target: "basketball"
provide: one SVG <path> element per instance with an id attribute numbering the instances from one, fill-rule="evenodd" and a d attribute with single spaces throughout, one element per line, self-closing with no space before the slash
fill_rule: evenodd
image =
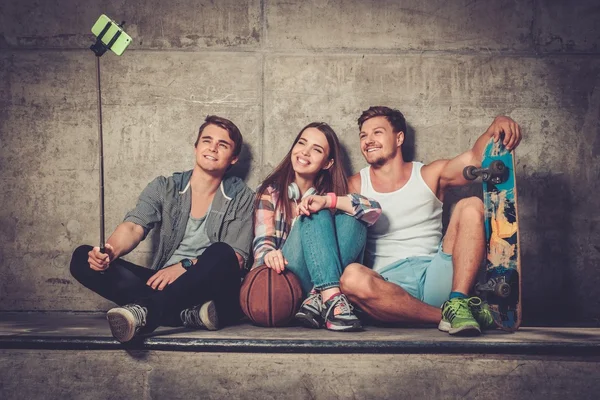
<path id="1" fill-rule="evenodd" d="M 284 326 L 290 322 L 299 308 L 302 300 L 302 291 L 300 283 L 297 277 L 289 271 L 278 274 L 273 270 L 264 265 L 250 271 L 245 278 L 241 287 L 240 298 L 240 305 L 245 315 L 256 325 L 268 327 L 275 327 Z"/>

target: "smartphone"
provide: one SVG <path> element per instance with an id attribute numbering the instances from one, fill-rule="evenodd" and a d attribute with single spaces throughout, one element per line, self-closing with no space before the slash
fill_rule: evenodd
<path id="1" fill-rule="evenodd" d="M 132 40 L 130 36 L 118 26 L 118 24 L 105 15 L 103 13 L 93 26 L 91 30 L 96 37 L 100 37 L 101 42 L 116 54 L 120 56 L 130 44 Z"/>

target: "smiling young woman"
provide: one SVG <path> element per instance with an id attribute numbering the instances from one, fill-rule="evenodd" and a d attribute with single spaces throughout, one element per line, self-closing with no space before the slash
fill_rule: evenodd
<path id="1" fill-rule="evenodd" d="M 257 192 L 254 224 L 255 238 L 253 243 L 255 263 L 253 267 L 264 265 L 280 273 L 287 269 L 299 278 L 304 293 L 307 297 L 295 316 L 306 326 L 341 331 L 353 331 L 361 329 L 361 321 L 354 315 L 352 307 L 339 288 L 339 280 L 345 266 L 362 258 L 366 237 L 366 228 L 378 219 L 381 209 L 378 203 L 358 194 L 348 194 L 347 178 L 342 167 L 340 145 L 337 135 L 327 123 L 313 122 L 304 127 L 296 137 L 289 151 L 281 162 L 260 186 Z"/>

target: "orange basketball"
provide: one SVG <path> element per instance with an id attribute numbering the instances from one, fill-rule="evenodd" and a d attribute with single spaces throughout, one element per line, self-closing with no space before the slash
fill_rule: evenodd
<path id="1" fill-rule="evenodd" d="M 273 270 L 264 265 L 250 271 L 245 278 L 241 287 L 240 298 L 240 304 L 244 313 L 251 321 L 257 325 L 269 327 L 284 326 L 289 323 L 299 308 L 302 300 L 302 291 L 300 283 L 297 277 L 288 270 L 279 275 Z"/>

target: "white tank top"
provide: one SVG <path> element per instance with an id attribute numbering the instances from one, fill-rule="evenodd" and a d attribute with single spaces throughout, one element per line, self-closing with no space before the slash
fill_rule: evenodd
<path id="1" fill-rule="evenodd" d="M 370 178 L 370 166 L 361 170 L 361 194 L 376 200 L 381 204 L 382 214 L 378 220 L 373 226 L 369 227 L 365 255 L 365 264 L 374 270 L 379 271 L 388 265 L 405 258 L 416 256 L 431 256 L 436 253 L 442 236 L 442 210 L 443 204 L 426 184 L 421 175 L 422 162 L 413 162 L 411 175 L 407 183 L 401 189 L 388 193 L 379 193 L 374 190 Z"/>

